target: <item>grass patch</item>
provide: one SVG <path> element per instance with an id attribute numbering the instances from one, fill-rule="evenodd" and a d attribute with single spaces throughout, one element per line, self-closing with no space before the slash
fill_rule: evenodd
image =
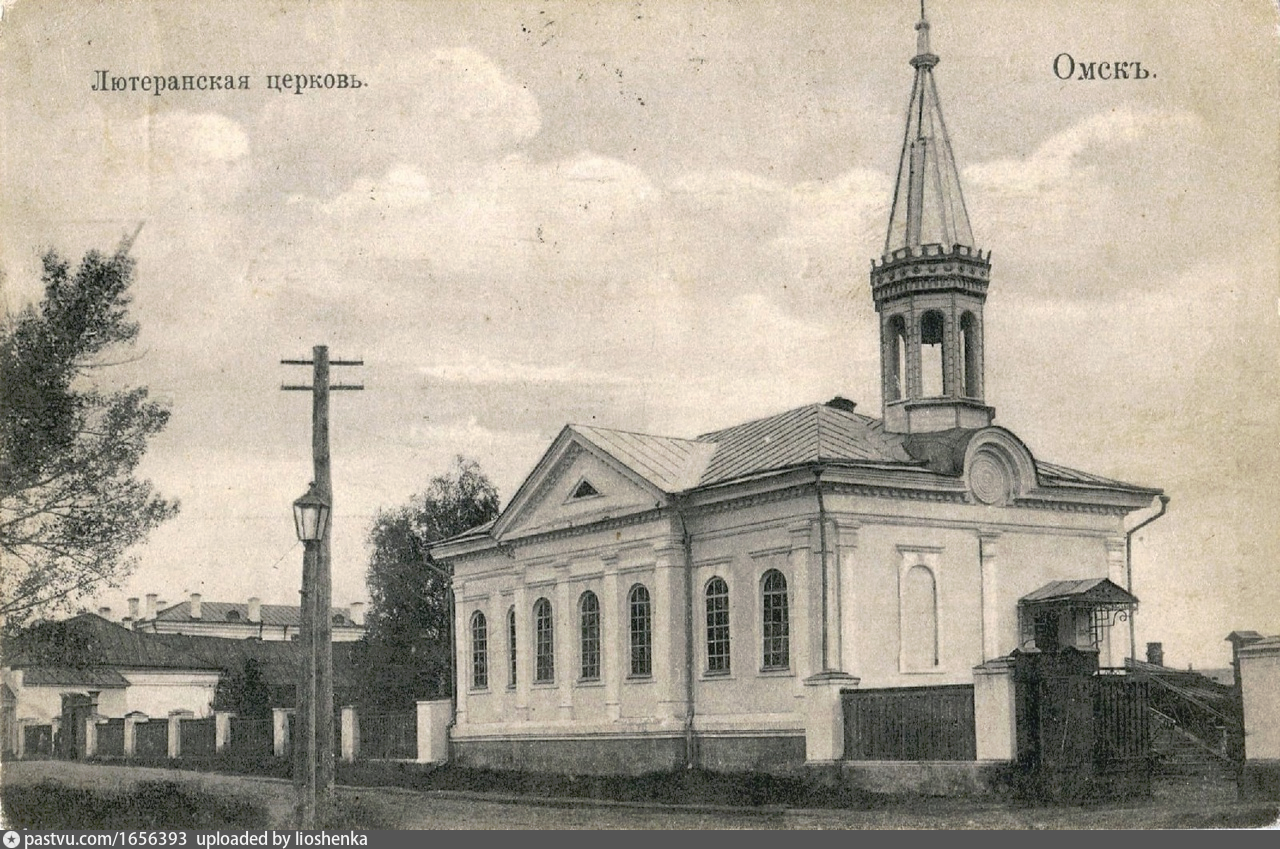
<path id="1" fill-rule="evenodd" d="M 260 802 L 193 789 L 171 781 L 140 782 L 127 790 L 102 790 L 72 787 L 48 781 L 32 785 L 6 785 L 0 788 L 0 796 L 8 824 L 13 827 L 44 830 L 83 829 L 149 829 L 166 828 L 211 829 L 265 827 L 269 820 L 267 809 Z"/>

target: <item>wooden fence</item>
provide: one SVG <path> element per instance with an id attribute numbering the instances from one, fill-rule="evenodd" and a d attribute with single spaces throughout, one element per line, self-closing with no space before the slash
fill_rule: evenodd
<path id="1" fill-rule="evenodd" d="M 921 761 L 964 761 L 976 759 L 976 741 L 972 684 L 928 687 L 846 691 L 842 694 L 845 730 L 845 758 L 851 760 Z"/>

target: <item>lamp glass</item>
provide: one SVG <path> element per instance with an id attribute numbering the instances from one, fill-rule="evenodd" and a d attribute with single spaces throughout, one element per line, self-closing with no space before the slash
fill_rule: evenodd
<path id="1" fill-rule="evenodd" d="M 317 541 L 323 538 L 326 529 L 330 511 L 329 505 L 311 489 L 308 493 L 295 501 L 293 505 L 296 532 L 299 540 L 303 542 Z"/>

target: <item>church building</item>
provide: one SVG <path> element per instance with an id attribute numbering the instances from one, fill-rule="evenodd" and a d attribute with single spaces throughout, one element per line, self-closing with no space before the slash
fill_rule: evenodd
<path id="1" fill-rule="evenodd" d="M 865 757 L 903 760 L 1008 761 L 1015 750 L 1009 653 L 1072 646 L 1116 666 L 1131 652 L 1130 632 L 1119 624 L 1137 605 L 1129 591 L 1126 516 L 1151 509 L 1162 492 L 1045 462 L 996 420 L 985 396 L 984 313 L 993 264 L 973 238 L 935 84 L 928 22 L 919 21 L 913 92 L 883 255 L 870 263 L 870 290 L 879 318 L 883 407 L 875 417 L 841 396 L 689 438 L 566 425 L 495 521 L 433 547 L 432 556 L 453 570 L 456 605 L 456 717 L 451 733 L 454 759 L 463 764 L 594 773 L 646 771 L 682 767 L 780 770 Z M 848 723 L 848 698 L 918 695 L 956 708 L 925 723 L 938 740 L 891 752 Z"/>

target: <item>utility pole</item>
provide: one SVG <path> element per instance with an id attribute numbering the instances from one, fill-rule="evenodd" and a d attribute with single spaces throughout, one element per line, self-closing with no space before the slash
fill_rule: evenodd
<path id="1" fill-rule="evenodd" d="M 331 631 L 332 592 L 330 522 L 326 526 L 317 545 L 308 547 L 308 555 L 304 559 L 303 587 L 301 595 L 300 648 L 304 656 L 296 715 L 298 735 L 295 739 L 295 774 L 303 777 L 303 796 L 299 806 L 303 827 L 315 827 L 318 812 L 331 798 L 334 779 L 333 673 Z M 315 492 L 328 503 L 331 516 L 333 501 L 329 437 L 329 391 L 362 390 L 362 385 L 330 384 L 330 366 L 363 366 L 363 360 L 330 360 L 327 346 L 314 346 L 312 360 L 280 360 L 284 365 L 309 365 L 313 367 L 312 385 L 281 385 L 284 391 L 308 391 L 312 393 L 312 435 L 313 479 Z"/>

